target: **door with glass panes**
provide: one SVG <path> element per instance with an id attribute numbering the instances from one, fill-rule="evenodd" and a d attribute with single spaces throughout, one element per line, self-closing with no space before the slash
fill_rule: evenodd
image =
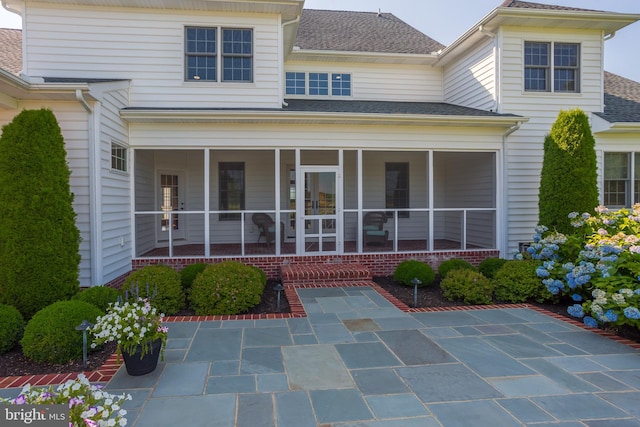
<path id="1" fill-rule="evenodd" d="M 339 183 L 339 168 L 334 166 L 306 166 L 301 168 L 301 181 L 303 185 L 298 186 L 298 199 L 305 202 L 298 204 L 298 214 L 302 227 L 298 227 L 297 234 L 297 240 L 301 246 L 299 252 L 305 254 L 337 253 L 341 245 L 339 234 L 340 226 L 339 222 L 340 202 L 338 189 Z"/>

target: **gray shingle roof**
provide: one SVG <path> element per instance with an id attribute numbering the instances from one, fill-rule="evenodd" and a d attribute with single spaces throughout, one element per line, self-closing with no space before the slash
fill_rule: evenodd
<path id="1" fill-rule="evenodd" d="M 0 67 L 16 75 L 22 70 L 22 32 L 18 29 L 0 29 L 0 50 Z"/>
<path id="2" fill-rule="evenodd" d="M 304 9 L 302 14 L 295 45 L 306 50 L 326 50 L 360 52 L 423 54 L 429 54 L 446 47 L 389 13 L 337 11 Z"/>
<path id="3" fill-rule="evenodd" d="M 285 101 L 289 105 L 282 110 L 288 111 L 309 112 L 344 113 L 392 114 L 431 115 L 462 116 L 491 117 L 518 117 L 512 114 L 500 114 L 492 112 L 445 103 L 431 102 L 405 102 L 371 101 L 331 100 L 311 100 L 289 99 Z"/>
<path id="4" fill-rule="evenodd" d="M 605 92 L 604 97 L 605 106 L 604 113 L 596 113 L 597 115 L 611 123 L 628 122 L 640 122 L 640 83 L 609 72 L 605 72 L 604 79 Z"/>
<path id="5" fill-rule="evenodd" d="M 577 11 L 594 12 L 598 12 L 595 10 L 578 8 L 555 5 L 544 4 L 538 3 L 515 0 L 507 0 L 502 3 L 500 7 L 513 8 L 534 9 L 547 10 L 570 11 Z"/>

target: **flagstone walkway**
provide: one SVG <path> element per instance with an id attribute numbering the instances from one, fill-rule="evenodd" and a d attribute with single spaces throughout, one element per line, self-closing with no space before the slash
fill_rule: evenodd
<path id="1" fill-rule="evenodd" d="M 308 318 L 173 323 L 171 327 L 165 362 L 151 375 L 134 378 L 121 369 L 106 387 L 111 391 L 133 393 L 129 418 L 135 427 L 176 426 L 300 427 L 311 426 L 372 427 L 539 426 L 640 427 L 640 351 L 527 308 L 405 314 L 369 287 L 297 289 Z"/>
<path id="2" fill-rule="evenodd" d="M 134 398 L 127 405 L 129 424 L 135 427 L 179 426 L 236 427 L 437 427 L 493 426 L 640 427 L 640 351 L 529 308 L 405 313 L 370 287 L 341 287 L 296 289 L 308 317 L 296 318 L 171 323 L 165 361 L 152 374 L 131 378 L 122 367 L 106 386 L 113 393 L 129 392 Z"/>

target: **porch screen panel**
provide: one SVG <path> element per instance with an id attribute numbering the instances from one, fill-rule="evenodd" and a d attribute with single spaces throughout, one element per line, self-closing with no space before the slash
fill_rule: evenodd
<path id="1" fill-rule="evenodd" d="M 464 228 L 463 219 L 464 211 L 438 211 L 434 212 L 434 250 L 458 250 L 463 249 L 463 238 Z"/>
<path id="2" fill-rule="evenodd" d="M 466 226 L 467 231 L 466 240 L 467 245 L 465 249 L 475 249 L 479 248 L 488 249 L 496 248 L 497 244 L 496 239 L 496 215 L 495 211 L 467 211 Z"/>

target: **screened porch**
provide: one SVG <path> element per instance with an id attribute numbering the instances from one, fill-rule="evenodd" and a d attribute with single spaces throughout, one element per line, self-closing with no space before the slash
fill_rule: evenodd
<path id="1" fill-rule="evenodd" d="M 228 257 L 293 255 L 350 254 L 381 252 L 408 252 L 453 251 L 497 248 L 499 222 L 497 151 L 450 151 L 434 150 L 412 151 L 277 149 L 265 150 L 228 150 L 206 149 L 180 150 L 136 149 L 134 153 L 134 258 Z"/>

